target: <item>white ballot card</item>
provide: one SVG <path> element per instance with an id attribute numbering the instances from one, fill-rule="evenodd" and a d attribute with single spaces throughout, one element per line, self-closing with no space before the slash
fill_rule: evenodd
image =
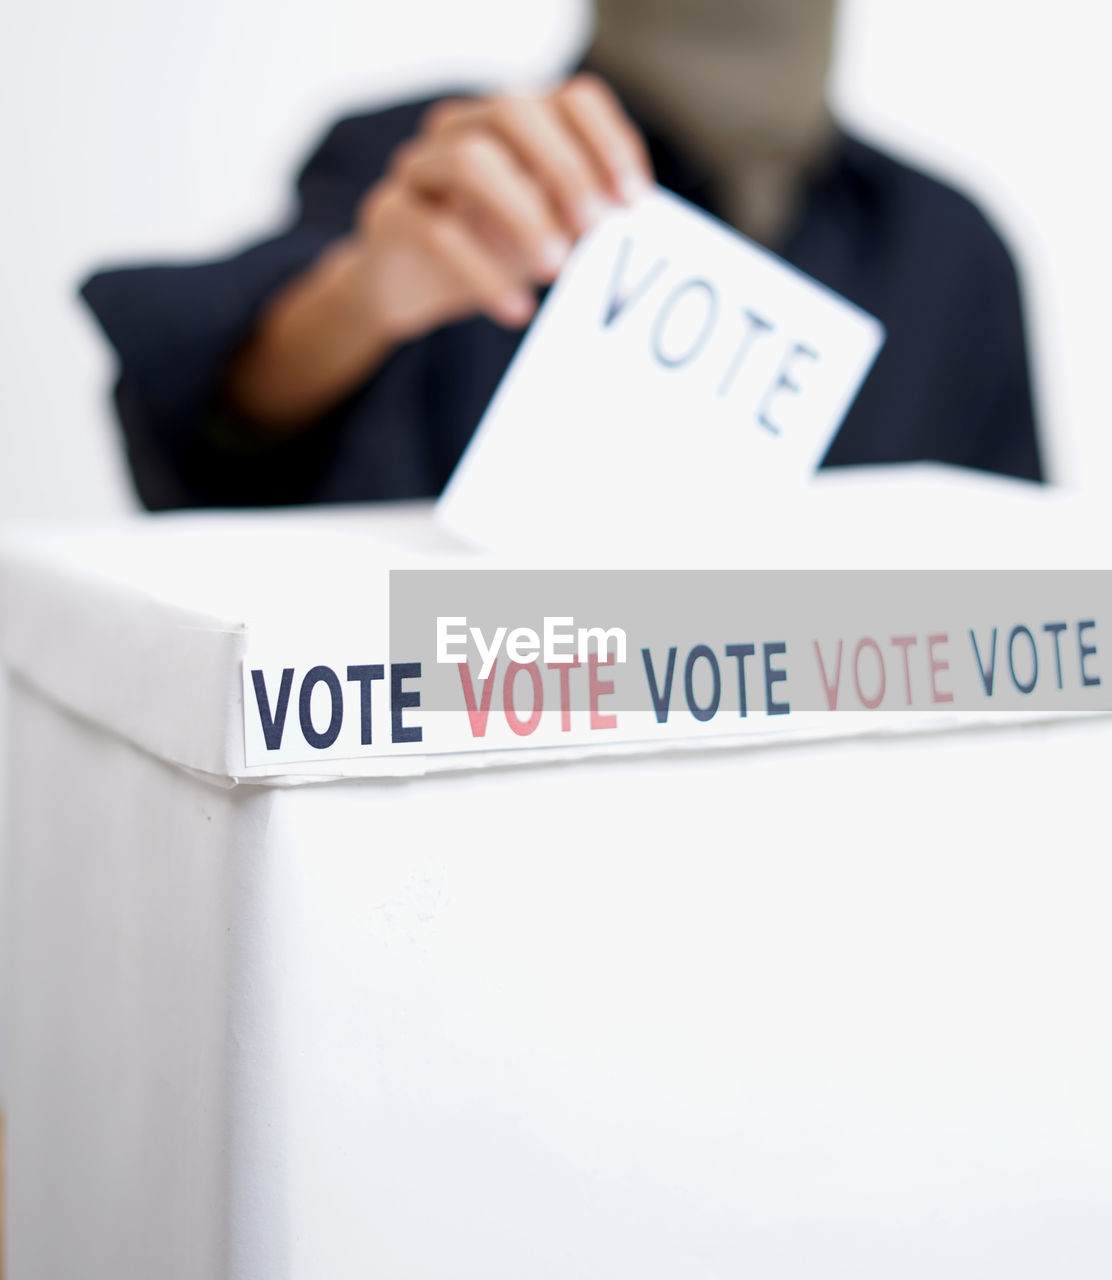
<path id="1" fill-rule="evenodd" d="M 488 549 L 552 548 L 597 541 L 616 531 L 624 544 L 664 520 L 689 532 L 727 530 L 738 503 L 802 484 L 814 473 L 884 341 L 879 321 L 723 224 L 671 194 L 657 188 L 631 208 L 613 210 L 578 246 L 530 329 L 440 501 L 438 515 L 452 533 Z"/>

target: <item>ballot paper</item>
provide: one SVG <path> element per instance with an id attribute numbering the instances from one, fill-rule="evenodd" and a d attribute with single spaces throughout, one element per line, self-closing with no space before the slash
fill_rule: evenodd
<path id="1" fill-rule="evenodd" d="M 630 208 L 613 210 L 579 245 L 538 314 L 438 505 L 439 519 L 453 534 L 488 550 L 557 550 L 609 541 L 626 545 L 665 520 L 676 529 L 727 537 L 739 502 L 770 502 L 779 492 L 805 484 L 817 469 L 885 338 L 879 321 L 728 227 L 666 191 L 655 189 Z"/>

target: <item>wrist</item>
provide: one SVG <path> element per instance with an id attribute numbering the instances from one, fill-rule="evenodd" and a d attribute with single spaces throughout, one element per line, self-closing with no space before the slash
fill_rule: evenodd
<path id="1" fill-rule="evenodd" d="M 372 366 L 381 363 L 406 337 L 392 320 L 390 310 L 381 296 L 380 277 L 370 248 L 365 241 L 356 235 L 349 235 L 336 242 L 320 264 L 325 287 L 333 296 L 337 312 L 337 320 L 345 332 L 358 340 L 363 358 Z"/>

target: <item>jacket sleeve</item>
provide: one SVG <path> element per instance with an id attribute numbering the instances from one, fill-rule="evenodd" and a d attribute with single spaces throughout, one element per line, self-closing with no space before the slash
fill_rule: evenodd
<path id="1" fill-rule="evenodd" d="M 97 272 L 80 289 L 119 358 L 115 402 L 140 500 L 151 509 L 220 505 L 269 505 L 310 500 L 329 459 L 331 442 L 343 415 L 343 407 L 310 430 L 278 443 L 263 437 L 221 405 L 219 392 L 231 357 L 252 332 L 268 302 L 281 287 L 308 267 L 332 241 L 350 230 L 361 194 L 383 174 L 395 146 L 415 131 L 424 103 L 412 103 L 374 115 L 346 119 L 335 126 L 305 165 L 298 180 L 295 215 L 280 234 L 226 258 L 201 264 L 140 266 Z M 389 382 L 389 364 L 379 375 Z"/>
<path id="2" fill-rule="evenodd" d="M 986 389 L 974 465 L 982 469 L 1033 481 L 1045 481 L 1046 477 L 1033 401 L 1024 311 L 1018 275 L 1012 256 L 1000 238 L 996 238 L 981 260 L 982 278 L 980 304 L 983 319 L 976 334 L 970 334 L 970 344 L 993 355 L 993 377 Z"/>

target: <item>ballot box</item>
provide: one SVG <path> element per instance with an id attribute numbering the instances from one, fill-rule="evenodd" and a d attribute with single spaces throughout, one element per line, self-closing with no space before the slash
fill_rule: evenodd
<path id="1" fill-rule="evenodd" d="M 688 738 L 437 750 L 427 741 L 388 751 L 391 728 L 412 729 L 425 710 L 411 703 L 378 726 L 382 753 L 250 765 L 246 726 L 264 705 L 273 728 L 280 717 L 279 677 L 252 655 L 355 634 L 381 605 L 390 568 L 475 565 L 419 505 L 373 510 L 145 518 L 109 528 L 9 533 L 2 549 L 3 651 L 9 678 L 3 1025 L 9 1279 L 446 1280 L 732 1280 L 737 1277 L 1107 1277 L 1112 1265 L 1112 1028 L 1107 1015 L 1112 887 L 1106 801 L 1112 720 L 1095 713 L 863 715 Z M 1100 543 L 1067 499 L 933 472 L 832 478 L 771 538 L 765 512 L 742 545 L 747 565 L 971 568 L 1005 563 L 1099 567 Z M 1101 678 L 1101 631 L 1065 620 L 1063 668 Z M 371 693 L 388 697 L 390 653 Z M 249 668 L 267 673 L 255 707 Z"/>

